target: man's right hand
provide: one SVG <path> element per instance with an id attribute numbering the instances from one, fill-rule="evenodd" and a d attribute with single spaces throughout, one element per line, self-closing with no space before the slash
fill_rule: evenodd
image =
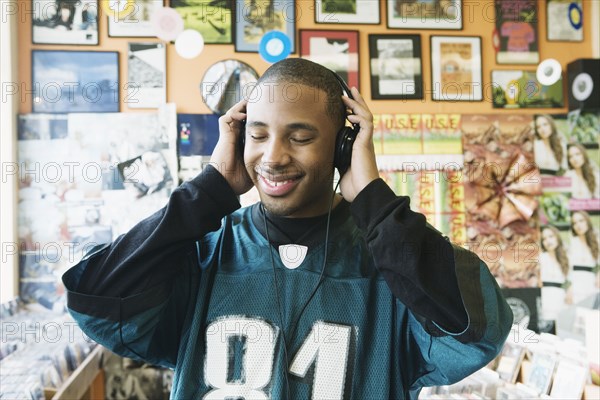
<path id="1" fill-rule="evenodd" d="M 252 188 L 253 184 L 245 168 L 243 157 L 239 144 L 241 129 L 246 118 L 246 108 L 247 100 L 244 99 L 233 106 L 224 115 L 219 118 L 219 138 L 211 157 L 210 162 L 223 176 L 236 194 L 240 195 L 245 193 Z"/>

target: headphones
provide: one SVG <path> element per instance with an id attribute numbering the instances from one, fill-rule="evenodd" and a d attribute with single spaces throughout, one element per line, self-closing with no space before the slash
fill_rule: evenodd
<path id="1" fill-rule="evenodd" d="M 360 126 L 357 124 L 352 124 L 352 126 L 343 126 L 337 134 L 334 157 L 334 167 L 338 169 L 340 176 L 346 172 L 350 165 L 353 145 L 360 130 Z M 350 99 L 354 100 L 354 99 L 348 86 L 341 76 L 339 76 L 335 71 L 330 70 L 342 88 L 342 92 L 346 94 Z M 240 133 L 239 147 L 240 145 L 240 154 L 243 155 L 245 142 L 245 120 Z"/>

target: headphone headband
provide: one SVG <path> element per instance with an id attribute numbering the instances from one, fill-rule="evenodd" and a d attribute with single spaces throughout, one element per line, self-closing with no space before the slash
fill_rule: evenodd
<path id="1" fill-rule="evenodd" d="M 347 92 L 345 93 L 350 99 L 354 100 L 353 96 L 352 96 L 350 88 L 348 86 L 342 77 L 338 75 L 335 71 L 331 70 L 332 73 L 341 86 L 343 92 Z"/>

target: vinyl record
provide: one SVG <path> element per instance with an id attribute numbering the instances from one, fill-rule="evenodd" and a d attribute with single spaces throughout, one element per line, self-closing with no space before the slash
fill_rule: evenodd
<path id="1" fill-rule="evenodd" d="M 257 72 L 249 65 L 241 61 L 229 59 L 229 60 L 220 61 L 210 66 L 203 77 L 200 85 L 201 95 L 208 108 L 215 113 L 221 115 L 244 97 L 248 99 L 252 91 L 258 78 Z M 254 99 L 256 95 L 260 96 L 260 92 L 252 94 Z"/>
<path id="2" fill-rule="evenodd" d="M 550 86 L 556 83 L 561 78 L 562 72 L 562 68 L 559 62 L 555 59 L 546 59 L 541 62 L 538 66 L 536 73 L 536 78 L 540 84 L 546 86 Z"/>
<path id="3" fill-rule="evenodd" d="M 162 7 L 154 12 L 154 13 L 151 17 L 151 23 L 155 30 L 155 33 L 158 38 L 165 41 L 174 41 L 184 29 L 184 22 L 180 14 L 172 8 L 168 7 Z"/>
<path id="4" fill-rule="evenodd" d="M 586 72 L 582 72 L 575 77 L 572 83 L 571 90 L 574 98 L 579 101 L 584 101 L 588 99 L 593 92 L 594 84 L 592 77 Z"/>
<path id="5" fill-rule="evenodd" d="M 582 28 L 583 20 L 583 12 L 579 4 L 573 2 L 569 4 L 568 14 L 568 18 L 571 25 L 574 29 L 578 30 Z"/>
<path id="6" fill-rule="evenodd" d="M 175 41 L 175 49 L 178 55 L 184 58 L 188 59 L 192 59 L 196 57 L 201 53 L 204 48 L 204 39 L 201 33 L 195 30 L 191 29 L 187 29 L 180 33 L 177 37 Z"/>
<path id="7" fill-rule="evenodd" d="M 259 44 L 259 53 L 262 58 L 268 62 L 275 63 L 286 58 L 291 53 L 291 43 L 289 37 L 284 33 L 280 31 L 270 31 L 263 36 Z"/>

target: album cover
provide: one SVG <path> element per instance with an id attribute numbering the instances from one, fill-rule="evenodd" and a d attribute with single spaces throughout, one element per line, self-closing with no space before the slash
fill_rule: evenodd
<path id="1" fill-rule="evenodd" d="M 553 376 L 557 360 L 556 354 L 538 352 L 533 355 L 531 368 L 524 384 L 533 388 L 537 391 L 538 395 L 543 394 L 548 394 L 548 393 Z"/>
<path id="2" fill-rule="evenodd" d="M 539 61 L 539 50 L 537 0 L 495 0 L 495 5 L 496 15 L 495 22 L 500 41 L 499 50 L 496 54 L 496 60 L 498 64 L 537 64 Z"/>
<path id="3" fill-rule="evenodd" d="M 218 123 L 219 115 L 215 114 L 177 114 L 177 118 L 179 150 L 179 157 L 196 156 L 211 156 L 219 137 L 219 128 Z"/>
<path id="4" fill-rule="evenodd" d="M 166 46 L 162 43 L 128 43 L 128 75 L 129 79 L 126 85 L 127 90 L 127 94 L 124 101 L 129 108 L 157 108 L 161 105 L 166 103 Z"/>
<path id="5" fill-rule="evenodd" d="M 545 191 L 540 198 L 540 206 L 539 210 L 540 222 L 543 225 L 552 225 L 561 230 L 568 230 L 570 226 L 570 216 L 569 199 L 570 195 L 567 193 Z"/>
<path id="6" fill-rule="evenodd" d="M 568 141 L 581 143 L 586 149 L 597 149 L 599 146 L 600 134 L 600 112 L 593 112 L 577 110 L 567 113 L 568 128 Z"/>
<path id="7" fill-rule="evenodd" d="M 542 179 L 546 178 L 549 181 L 544 183 L 545 190 L 549 184 L 559 184 L 560 179 L 551 179 L 551 177 L 559 177 L 563 175 L 567 169 L 567 151 L 566 146 L 570 128 L 565 114 L 558 114 L 554 115 L 544 114 L 536 114 L 533 119 L 534 139 L 534 153 L 535 161 L 539 168 L 542 175 Z"/>
<path id="8" fill-rule="evenodd" d="M 547 41 L 556 41 L 579 42 L 583 41 L 583 0 L 547 0 L 546 6 L 547 36 Z"/>
<path id="9" fill-rule="evenodd" d="M 174 8 L 183 18 L 185 29 L 192 29 L 201 33 L 206 44 L 232 44 L 232 12 L 235 1 L 231 0 L 214 1 L 210 0 L 196 0 L 192 1 L 178 0 L 170 0 L 170 7 Z M 267 12 L 266 2 L 255 4 L 254 8 L 239 2 L 239 7 L 245 10 L 254 10 L 260 14 Z"/>
<path id="10" fill-rule="evenodd" d="M 163 7 L 163 1 L 159 0 L 136 0 L 132 11 L 122 18 L 116 18 L 113 16 L 108 15 L 108 33 L 109 37 L 156 37 L 156 32 L 154 26 L 152 25 L 151 18 L 155 12 Z"/>
<path id="11" fill-rule="evenodd" d="M 537 80 L 536 71 L 530 70 L 493 70 L 492 73 L 493 108 L 513 109 L 526 108 L 561 108 L 564 106 L 563 85 L 562 77 L 555 83 L 549 86 L 543 85 Z"/>
<path id="12" fill-rule="evenodd" d="M 567 399 L 581 399 L 588 374 L 588 369 L 585 367 L 566 360 L 560 360 L 558 364 L 552 385 L 550 395 L 552 398 Z"/>
<path id="13" fill-rule="evenodd" d="M 498 373 L 501 379 L 513 384 L 515 383 L 525 355 L 525 348 L 516 344 L 510 342 L 506 342 L 502 349 L 498 366 L 496 370 Z"/>
<path id="14" fill-rule="evenodd" d="M 31 5 L 33 10 L 32 33 L 32 43 L 37 44 L 98 45 L 98 0 L 81 0 L 77 1 L 61 0 L 52 1 L 50 0 L 32 0 Z"/>

